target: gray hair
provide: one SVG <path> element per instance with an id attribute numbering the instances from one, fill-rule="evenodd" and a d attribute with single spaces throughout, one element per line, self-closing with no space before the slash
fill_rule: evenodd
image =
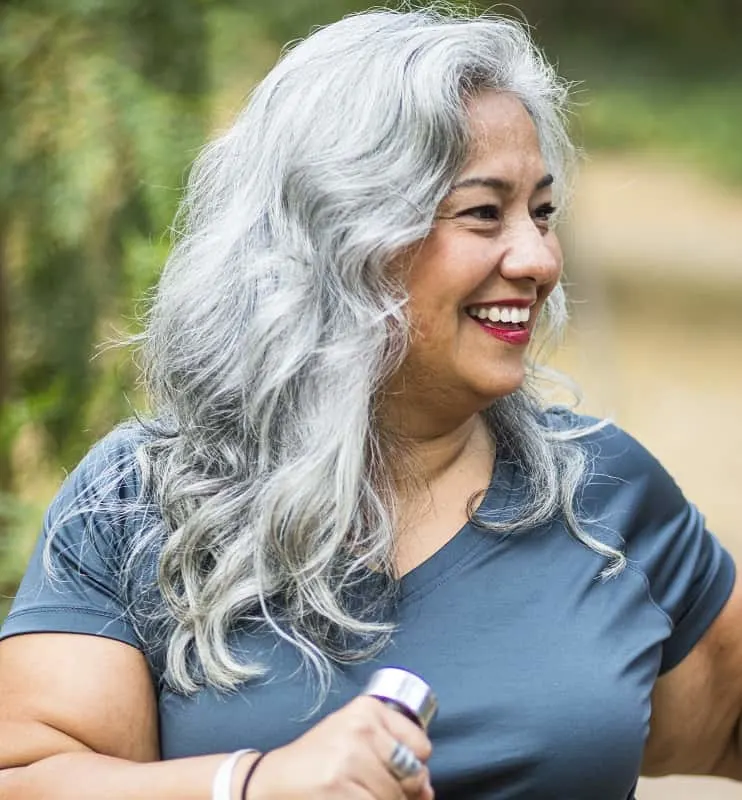
<path id="1" fill-rule="evenodd" d="M 179 692 L 191 692 L 204 682 L 227 689 L 264 674 L 266 665 L 234 655 L 228 634 L 237 621 L 261 621 L 298 648 L 326 690 L 334 665 L 368 658 L 385 646 L 392 631 L 385 610 L 396 589 L 393 572 L 394 498 L 383 432 L 375 422 L 374 398 L 405 357 L 408 339 L 404 292 L 388 278 L 387 267 L 394 256 L 429 233 L 438 207 L 471 150 L 465 102 L 488 87 L 517 95 L 534 119 L 545 160 L 561 191 L 568 187 L 573 152 L 564 121 L 567 91 L 517 22 L 497 17 L 471 17 L 429 10 L 363 12 L 327 26 L 291 48 L 257 88 L 233 126 L 203 150 L 193 169 L 178 221 L 179 237 L 166 264 L 141 342 L 146 382 L 155 412 L 150 435 L 139 451 L 145 496 L 159 511 L 157 523 L 140 529 L 129 552 L 125 577 L 135 574 L 145 550 L 159 553 L 158 588 L 163 601 L 159 623 L 167 641 L 166 681 Z M 575 537 L 609 560 L 606 575 L 622 569 L 624 556 L 583 532 L 575 508 L 588 457 L 574 441 L 583 431 L 552 431 L 544 421 L 536 385 L 541 370 L 533 364 L 525 388 L 495 402 L 484 414 L 494 436 L 522 465 L 530 490 L 516 520 L 477 523 L 495 530 L 512 532 L 563 514 Z M 548 300 L 539 332 L 543 341 L 555 338 L 567 318 L 561 286 Z M 369 574 L 374 574 L 374 592 L 363 594 Z"/>

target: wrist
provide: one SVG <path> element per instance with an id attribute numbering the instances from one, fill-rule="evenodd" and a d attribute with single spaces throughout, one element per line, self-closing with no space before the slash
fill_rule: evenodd
<path id="1" fill-rule="evenodd" d="M 240 788 L 234 800 L 245 800 L 249 797 L 253 800 L 254 796 L 253 792 L 255 785 L 253 779 L 264 758 L 269 754 L 267 753 L 255 753 L 253 758 L 245 765 L 243 780 L 238 784 Z"/>
<path id="2" fill-rule="evenodd" d="M 242 774 L 242 766 L 245 762 L 245 769 L 249 769 L 252 762 L 260 756 L 259 751 L 252 749 L 242 749 L 228 755 L 221 762 L 214 776 L 212 784 L 211 800 L 233 800 L 237 796 L 237 789 L 241 784 L 237 777 Z"/>

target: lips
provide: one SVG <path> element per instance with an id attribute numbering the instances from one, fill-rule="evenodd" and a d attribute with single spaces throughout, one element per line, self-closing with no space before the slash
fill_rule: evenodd
<path id="1" fill-rule="evenodd" d="M 465 310 L 468 316 L 487 334 L 510 345 L 521 346 L 527 345 L 530 340 L 530 332 L 528 324 L 531 317 L 531 308 L 536 301 L 517 299 L 508 301 L 493 302 L 468 306 Z"/>
<path id="2" fill-rule="evenodd" d="M 480 330 L 497 339 L 511 345 L 524 346 L 528 344 L 530 340 L 530 330 L 524 323 L 513 323 L 493 322 L 472 317 L 472 321 L 479 326 Z"/>

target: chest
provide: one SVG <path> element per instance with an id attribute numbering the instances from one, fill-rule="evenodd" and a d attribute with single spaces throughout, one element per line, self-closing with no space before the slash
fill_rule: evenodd
<path id="1" fill-rule="evenodd" d="M 397 611 L 398 632 L 386 650 L 375 660 L 338 670 L 329 696 L 317 714 L 311 714 L 316 688 L 289 646 L 266 637 L 240 643 L 271 664 L 271 680 L 225 698 L 207 690 L 190 699 L 162 693 L 160 702 L 163 757 L 174 757 L 253 746 L 264 750 L 279 746 L 301 735 L 319 718 L 353 698 L 377 666 L 392 665 L 409 668 L 429 680 L 440 698 L 440 712 L 429 730 L 434 747 L 431 769 L 437 798 L 529 798 L 626 800 L 635 781 L 648 729 L 650 700 L 667 626 L 648 601 L 640 578 L 629 573 L 608 584 L 595 580 L 599 568 L 577 547 L 561 556 L 541 543 L 530 552 L 521 552 L 522 542 L 498 540 L 469 528 L 403 579 L 402 596 Z"/>

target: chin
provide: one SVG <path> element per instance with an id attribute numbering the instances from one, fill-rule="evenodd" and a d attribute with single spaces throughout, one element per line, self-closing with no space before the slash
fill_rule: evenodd
<path id="1" fill-rule="evenodd" d="M 520 375 L 517 379 L 514 375 L 512 380 L 501 380 L 476 387 L 477 394 L 482 398 L 483 407 L 486 407 L 498 399 L 512 394 L 522 388 L 525 382 L 525 374 Z"/>
<path id="2" fill-rule="evenodd" d="M 499 363 L 486 374 L 480 374 L 477 383 L 484 394 L 494 399 L 511 394 L 524 386 L 526 378 L 526 370 L 525 363 L 520 359 L 516 362 L 505 365 Z"/>

